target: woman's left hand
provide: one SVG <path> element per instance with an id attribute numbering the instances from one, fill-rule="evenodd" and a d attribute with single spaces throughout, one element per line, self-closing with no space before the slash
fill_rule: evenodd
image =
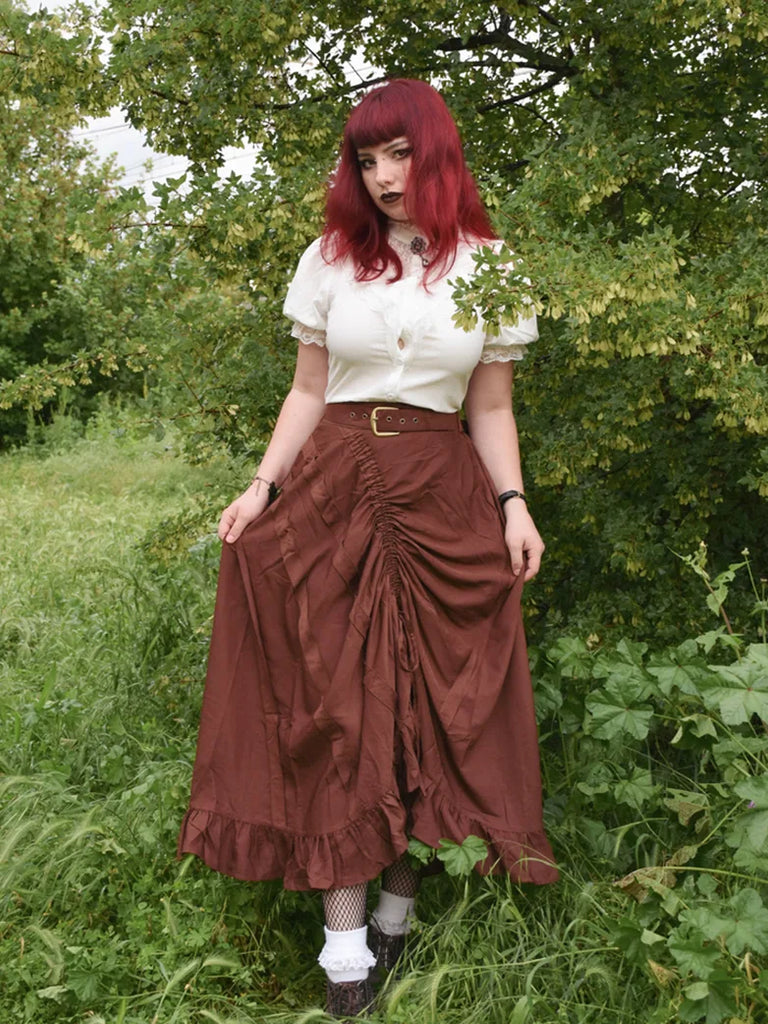
<path id="1" fill-rule="evenodd" d="M 524 502 L 520 499 L 514 498 L 505 503 L 504 512 L 506 517 L 505 538 L 509 552 L 513 573 L 517 576 L 524 570 L 523 581 L 529 581 L 538 573 L 545 546 L 529 512 Z"/>

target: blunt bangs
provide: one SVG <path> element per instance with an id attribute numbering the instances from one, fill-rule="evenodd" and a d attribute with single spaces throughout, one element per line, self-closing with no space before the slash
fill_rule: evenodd
<path id="1" fill-rule="evenodd" d="M 355 149 L 371 146 L 402 136 L 411 137 L 410 124 L 412 119 L 409 115 L 409 106 L 407 97 L 400 95 L 393 82 L 386 89 L 388 95 L 384 95 L 384 89 L 380 89 L 366 96 L 352 114 L 347 125 L 347 138 Z"/>

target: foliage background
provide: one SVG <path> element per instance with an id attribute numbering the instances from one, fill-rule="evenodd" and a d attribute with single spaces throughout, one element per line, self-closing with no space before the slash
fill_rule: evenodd
<path id="1" fill-rule="evenodd" d="M 581 1020 L 638 1006 L 638 1020 L 757 1020 L 764 1006 L 765 906 L 765 596 L 768 469 L 765 65 L 768 16 L 765 0 L 630 0 L 537 4 L 391 0 L 387 5 L 287 0 L 75 4 L 64 13 L 26 13 L 15 0 L 0 0 L 0 181 L 0 427 L 7 450 L 27 440 L 44 459 L 51 435 L 69 444 L 105 417 L 105 399 L 158 440 L 166 434 L 193 464 L 224 458 L 231 491 L 264 442 L 288 381 L 293 357 L 279 306 L 299 251 L 321 229 L 323 193 L 348 107 L 367 85 L 350 66 L 371 67 L 371 81 L 393 74 L 427 78 L 441 88 L 460 125 L 467 153 L 500 232 L 516 255 L 521 275 L 501 281 L 491 259 L 459 291 L 465 316 L 512 317 L 529 289 L 540 313 L 541 339 L 518 373 L 515 394 L 532 505 L 548 546 L 546 568 L 527 600 L 550 796 L 547 813 L 567 866 L 563 893 L 541 897 L 468 886 L 461 907 L 470 920 L 490 922 L 480 963 L 497 963 L 505 913 L 523 936 L 507 988 L 497 993 L 481 967 L 461 975 L 463 931 L 449 909 L 457 894 L 446 882 L 425 913 L 460 945 L 428 935 L 416 998 L 422 1014 L 484 1012 L 489 1019 Z M 190 933 L 254 956 L 254 936 L 275 925 L 266 903 L 192 926 L 189 893 L 242 908 L 243 889 L 164 862 L 188 763 L 194 706 L 165 682 L 135 709 L 148 731 L 123 747 L 119 693 L 99 702 L 91 754 L 82 754 L 73 700 L 87 705 L 76 670 L 49 683 L 50 728 L 38 734 L 23 686 L 10 685 L 3 720 L 10 742 L 7 800 L 24 835 L 38 834 L 41 820 L 61 823 L 51 835 L 73 852 L 72 876 L 36 842 L 8 876 L 5 941 L 35 942 L 39 966 L 8 988 L 31 1020 L 74 1019 L 97 1004 L 123 1021 L 151 1006 L 158 1020 L 231 1011 L 232 974 L 187 948 Z M 196 548 L 226 485 L 125 559 L 141 586 L 81 620 L 104 634 L 105 651 L 139 650 L 137 687 L 171 659 L 200 682 L 206 611 L 189 597 L 197 570 L 212 587 L 211 564 Z M 158 184 L 152 205 L 73 144 L 71 128 L 117 103 L 155 145 L 194 161 L 187 177 Z M 4 662 L 12 680 L 49 677 L 18 637 L 64 602 L 65 589 L 43 590 L 17 614 L 6 611 Z M 584 954 L 579 989 L 563 988 L 556 1006 L 535 979 L 591 942 L 609 951 L 594 963 Z M 29 881 L 40 873 L 65 894 L 83 871 L 94 908 L 87 938 L 63 900 Z M 262 145 L 263 162 L 251 178 L 218 176 L 222 148 L 245 139 Z M 150 960 L 168 937 L 168 991 L 158 1006 L 144 960 L 133 960 L 140 932 Z M 187 1004 L 188 978 L 222 971 L 222 1003 Z M 304 990 L 288 967 L 260 979 L 260 998 Z M 93 807 L 103 798 L 100 847 L 80 861 Z M 122 796 L 138 786 L 133 846 L 124 836 Z M 318 926 L 310 911 L 283 898 L 302 938 Z M 162 736 L 170 736 L 151 781 L 140 765 Z M 113 842 L 126 852 L 109 887 L 103 872 Z M 125 924 L 146 889 L 137 932 Z M 630 874 L 624 897 L 607 880 Z M 167 626 L 164 609 L 170 600 L 181 624 Z M 91 951 L 73 967 L 68 947 Z M 150 876 L 136 867 L 152 849 Z M 438 947 L 437 972 L 425 965 Z"/>

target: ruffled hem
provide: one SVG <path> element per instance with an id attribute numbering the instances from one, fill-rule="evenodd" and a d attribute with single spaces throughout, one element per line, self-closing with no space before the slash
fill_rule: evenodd
<path id="1" fill-rule="evenodd" d="M 285 889 L 302 890 L 348 886 L 372 879 L 401 856 L 407 847 L 405 811 L 397 794 L 386 794 L 378 804 L 369 808 L 345 827 L 328 833 L 305 835 L 268 825 L 241 821 L 210 810 L 191 808 L 184 817 L 179 838 L 177 854 L 193 853 L 214 870 L 242 880 L 257 881 L 282 878 Z"/>
<path id="2" fill-rule="evenodd" d="M 416 919 L 414 914 L 409 915 L 405 921 L 396 921 L 383 918 L 374 911 L 371 915 L 371 923 L 375 925 L 379 931 L 388 936 L 404 936 L 410 934 L 413 924 Z"/>
<path id="3" fill-rule="evenodd" d="M 358 956 L 348 957 L 345 958 L 331 955 L 322 950 L 318 958 L 318 962 L 323 969 L 327 971 L 338 972 L 345 972 L 375 967 L 376 965 L 376 958 L 370 950 L 366 949 L 365 953 Z"/>
<path id="4" fill-rule="evenodd" d="M 514 881 L 548 885 L 559 878 L 550 844 L 543 829 L 532 831 L 499 830 L 487 820 L 469 815 L 459 810 L 434 789 L 427 794 L 418 794 L 411 812 L 412 824 L 411 833 L 415 838 L 437 849 L 440 839 L 447 838 L 459 843 L 472 834 L 485 842 L 488 848 L 488 857 L 476 865 L 476 869 L 481 875 L 507 872 Z"/>
<path id="5" fill-rule="evenodd" d="M 178 847 L 178 857 L 191 852 L 213 869 L 241 880 L 256 881 L 282 878 L 285 889 L 304 890 L 348 886 L 375 878 L 407 850 L 405 811 L 397 795 L 389 794 L 342 830 L 316 835 L 302 835 L 267 825 L 244 822 L 208 810 L 190 809 L 183 820 Z M 532 831 L 499 830 L 489 821 L 462 812 L 434 789 L 428 794 L 419 793 L 409 816 L 413 822 L 409 830 L 414 837 L 436 849 L 443 838 L 460 843 L 471 834 L 486 841 L 489 856 L 475 867 L 480 874 L 507 872 L 515 881 L 537 884 L 553 883 L 559 876 L 544 829 Z M 355 864 L 354 874 L 348 867 Z"/>

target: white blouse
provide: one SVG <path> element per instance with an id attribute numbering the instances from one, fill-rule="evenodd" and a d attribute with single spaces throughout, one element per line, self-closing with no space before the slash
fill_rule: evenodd
<path id="1" fill-rule="evenodd" d="M 382 401 L 408 404 L 443 412 L 456 412 L 461 408 L 472 372 L 478 363 L 522 359 L 527 345 L 538 337 L 535 313 L 520 318 L 515 325 L 501 327 L 499 334 L 492 334 L 481 320 L 468 332 L 456 326 L 451 317 L 457 310 L 451 294 L 455 278 L 471 279 L 476 269 L 472 256 L 477 247 L 460 241 L 455 262 L 448 275 L 423 287 L 424 269 L 421 256 L 409 249 L 414 234 L 399 225 L 390 230 L 390 241 L 403 262 L 403 277 L 397 282 L 386 284 L 387 273 L 374 281 L 356 282 L 351 259 L 328 265 L 320 253 L 320 238 L 311 243 L 302 256 L 288 290 L 283 311 L 295 323 L 291 333 L 303 343 L 323 345 L 328 349 L 328 379 L 325 402 Z"/>

